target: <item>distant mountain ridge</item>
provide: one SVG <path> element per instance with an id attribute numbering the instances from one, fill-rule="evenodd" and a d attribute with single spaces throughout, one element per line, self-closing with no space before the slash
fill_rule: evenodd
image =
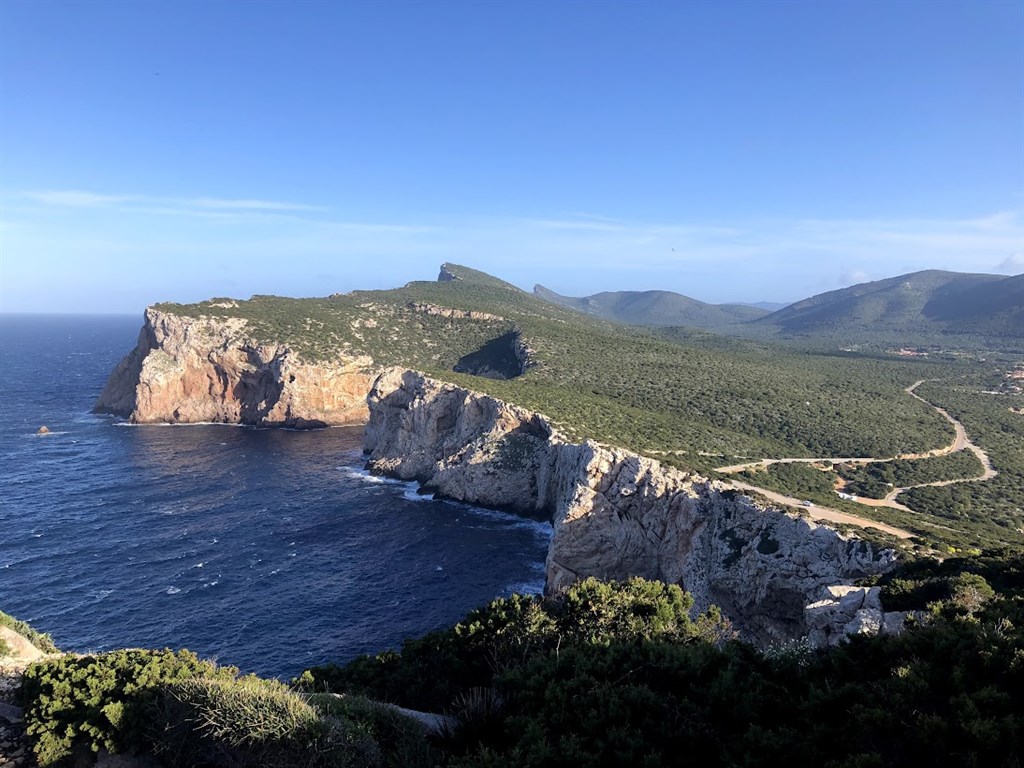
<path id="1" fill-rule="evenodd" d="M 674 292 L 661 290 L 604 292 L 584 297 L 570 297 L 561 295 L 537 283 L 533 290 L 534 295 L 543 300 L 608 320 L 625 324 L 663 327 L 672 326 L 684 326 L 712 330 L 757 319 L 768 314 L 768 310 L 744 304 L 710 304 Z"/>
<path id="2" fill-rule="evenodd" d="M 1006 277 L 998 275 L 960 273 L 936 270 L 927 270 L 853 286 L 813 296 L 755 320 L 753 325 L 789 334 L 809 335 L 833 332 L 894 332 L 961 334 L 981 334 L 993 336 L 1024 336 L 1024 275 Z"/>
<path id="3" fill-rule="evenodd" d="M 673 292 L 660 290 L 603 292 L 583 297 L 563 296 L 539 284 L 534 287 L 533 296 L 594 317 L 618 323 L 664 328 L 693 328 L 749 338 L 798 338 L 836 341 L 841 338 L 854 343 L 932 343 L 939 337 L 954 335 L 1024 339 L 1024 275 L 1009 276 L 925 270 L 818 294 L 788 305 L 710 304 Z"/>

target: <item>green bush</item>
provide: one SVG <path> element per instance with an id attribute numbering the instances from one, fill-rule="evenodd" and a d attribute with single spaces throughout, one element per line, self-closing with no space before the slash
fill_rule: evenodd
<path id="1" fill-rule="evenodd" d="M 380 764 L 379 751 L 370 734 L 346 720 L 324 716 L 300 696 L 279 683 L 249 676 L 238 679 L 195 678 L 165 687 L 153 706 L 154 750 L 170 768 L 189 768 L 200 765 L 228 765 L 238 768 L 245 766 L 285 765 L 300 768 L 375 766 Z"/>
<path id="2" fill-rule="evenodd" d="M 675 643 L 657 640 L 571 648 L 535 659 L 523 668 L 506 673 L 500 681 L 509 703 L 503 730 L 473 752 L 451 761 L 459 767 L 499 765 L 509 768 L 655 766 L 858 766 L 1017 766 L 1024 733 L 1024 716 L 1019 697 L 1024 681 L 1020 633 L 984 616 L 981 621 L 962 618 L 943 619 L 899 637 L 863 638 L 835 649 L 788 658 L 768 658 L 748 647 L 735 643 L 720 649 L 705 643 Z"/>
<path id="3" fill-rule="evenodd" d="M 426 738 L 426 728 L 422 723 L 399 712 L 393 707 L 375 702 L 360 696 L 324 694 L 310 694 L 308 698 L 309 703 L 326 716 L 350 722 L 352 728 L 368 735 L 379 748 L 377 758 L 381 768 L 424 768 L 437 765 L 439 757 Z"/>
<path id="4" fill-rule="evenodd" d="M 73 755 L 106 749 L 112 752 L 132 752 L 146 747 L 151 706 L 164 686 L 199 676 L 234 677 L 235 671 L 227 668 L 219 669 L 211 662 L 200 660 L 189 651 L 151 650 L 121 650 L 97 655 L 65 656 L 36 663 L 26 670 L 19 696 L 25 707 L 26 730 L 40 766 L 57 765 L 71 759 Z"/>
<path id="5" fill-rule="evenodd" d="M 49 634 L 41 633 L 37 631 L 26 622 L 19 620 L 0 610 L 0 624 L 8 627 L 28 640 L 37 648 L 45 653 L 58 653 L 59 651 Z"/>
<path id="6" fill-rule="evenodd" d="M 880 586 L 882 600 L 887 610 L 929 610 L 953 614 L 969 614 L 978 610 L 998 593 L 1003 599 L 1024 601 L 1024 551 L 1006 548 L 986 551 L 974 557 L 954 557 L 941 561 L 925 558 L 905 562 L 889 573 L 871 580 Z"/>
<path id="7" fill-rule="evenodd" d="M 34 664 L 26 672 L 19 695 L 26 709 L 26 729 L 40 766 L 70 765 L 89 760 L 91 754 L 105 748 L 112 753 L 155 753 L 168 768 L 191 768 L 195 766 L 254 766 L 275 765 L 315 768 L 391 768 L 432 764 L 422 727 L 402 716 L 361 701 L 346 701 L 345 706 L 329 703 L 330 697 L 306 697 L 279 683 L 251 676 L 239 677 L 236 669 L 202 661 L 189 651 L 122 650 L 93 656 L 67 656 Z"/>
<path id="8" fill-rule="evenodd" d="M 356 693 L 436 713 L 450 708 L 455 698 L 471 688 L 493 688 L 496 673 L 521 666 L 530 659 L 561 648 L 658 638 L 676 641 L 702 639 L 718 643 L 731 635 L 730 627 L 715 607 L 691 620 L 692 598 L 677 586 L 636 578 L 623 582 L 603 582 L 589 577 L 576 583 L 559 596 L 545 599 L 520 595 L 499 599 L 474 612 L 450 629 L 405 642 L 401 650 L 361 657 L 345 666 L 327 665 L 309 669 L 293 683 L 302 690 Z"/>

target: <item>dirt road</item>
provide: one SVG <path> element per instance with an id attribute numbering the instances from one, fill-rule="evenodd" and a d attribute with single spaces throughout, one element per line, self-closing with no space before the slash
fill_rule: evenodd
<path id="1" fill-rule="evenodd" d="M 908 539 L 916 535 L 907 531 L 879 522 L 856 516 L 834 509 L 814 504 L 807 506 L 803 505 L 801 500 L 737 481 L 728 481 L 734 489 L 759 493 L 774 502 L 785 505 L 795 506 L 807 511 L 813 519 L 853 525 L 865 528 L 875 528 L 902 539 Z"/>
<path id="2" fill-rule="evenodd" d="M 903 390 L 908 394 L 933 408 L 955 428 L 955 438 L 949 445 L 923 453 L 907 453 L 888 458 L 831 457 L 766 459 L 716 468 L 717 472 L 729 474 L 779 463 L 822 463 L 837 464 L 841 463 L 863 465 L 874 463 L 885 463 L 900 459 L 905 460 L 921 459 L 946 455 L 962 450 L 968 450 L 975 454 L 984 467 L 983 474 L 976 477 L 937 481 L 915 485 L 894 488 L 882 499 L 857 498 L 858 502 L 869 506 L 893 508 L 908 512 L 914 511 L 895 500 L 901 493 L 912 488 L 949 485 L 965 482 L 976 482 L 991 479 L 998 474 L 986 452 L 970 440 L 963 425 L 946 411 L 916 394 L 915 390 L 927 380 L 919 380 Z M 804 506 L 801 500 L 737 481 L 731 481 L 734 488 L 755 491 L 779 503 L 797 505 L 807 509 L 813 518 L 869 527 L 875 527 L 904 539 L 913 535 L 906 531 L 852 515 L 833 509 L 816 505 Z"/>

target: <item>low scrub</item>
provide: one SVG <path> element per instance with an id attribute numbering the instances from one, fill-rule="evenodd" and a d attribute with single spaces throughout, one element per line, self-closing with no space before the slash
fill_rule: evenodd
<path id="1" fill-rule="evenodd" d="M 59 651 L 49 634 L 39 632 L 26 622 L 19 620 L 0 610 L 0 625 L 6 626 L 25 638 L 37 648 L 45 653 L 58 653 Z M 0 658 L 5 654 L 0 647 Z M 9 648 L 7 653 L 11 653 Z"/>
<path id="2" fill-rule="evenodd" d="M 153 753 L 168 768 L 291 766 L 298 768 L 386 768 L 430 764 L 423 729 L 395 712 L 384 714 L 355 702 L 343 708 L 315 701 L 276 682 L 249 676 L 239 677 L 237 670 L 201 660 L 189 651 L 122 650 L 109 653 L 77 657 L 70 655 L 37 663 L 27 669 L 19 695 L 26 710 L 26 730 L 40 767 L 91 764 L 91 755 L 103 749 L 112 753 Z"/>
<path id="3" fill-rule="evenodd" d="M 161 690 L 166 686 L 199 676 L 234 677 L 234 670 L 217 668 L 212 662 L 202 661 L 189 651 L 122 650 L 104 654 L 81 656 L 64 656 L 34 664 L 26 670 L 19 695 L 25 707 L 26 730 L 40 766 L 67 764 L 76 755 L 85 755 L 104 749 L 114 753 L 140 751 L 148 745 L 148 730 L 151 719 L 150 710 Z"/>
<path id="4" fill-rule="evenodd" d="M 293 683 L 301 690 L 349 692 L 432 712 L 448 711 L 469 689 L 493 687 L 497 673 L 521 666 L 535 657 L 571 647 L 660 639 L 679 642 L 701 639 L 717 644 L 731 636 L 731 628 L 715 607 L 691 620 L 692 597 L 677 586 L 636 578 L 623 582 L 603 582 L 589 577 L 575 584 L 554 599 L 520 595 L 498 599 L 468 615 L 454 627 L 406 642 L 401 650 L 362 657 L 345 666 L 326 665 L 309 669 Z"/>
<path id="5" fill-rule="evenodd" d="M 296 768 L 308 768 L 380 765 L 379 750 L 368 732 L 346 719 L 327 717 L 303 698 L 279 683 L 252 677 L 235 680 L 196 678 L 165 687 L 156 701 L 153 716 L 155 741 L 155 751 L 168 768 L 191 768 L 195 766 L 245 766 L 286 765 Z"/>

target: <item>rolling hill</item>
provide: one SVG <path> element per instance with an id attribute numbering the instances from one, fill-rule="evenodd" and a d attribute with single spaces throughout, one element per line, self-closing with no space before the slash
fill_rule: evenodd
<path id="1" fill-rule="evenodd" d="M 723 329 L 730 325 L 754 320 L 768 313 L 765 309 L 743 304 L 709 304 L 674 292 L 658 290 L 604 292 L 580 298 L 563 296 L 538 284 L 534 288 L 534 295 L 546 301 L 573 309 L 583 313 L 619 323 L 660 327 L 679 326 L 707 329 Z"/>
<path id="2" fill-rule="evenodd" d="M 751 325 L 783 334 L 808 336 L 839 333 L 858 339 L 868 334 L 892 335 L 905 334 L 918 338 L 925 335 L 972 334 L 1000 337 L 1024 337 L 1024 275 L 1009 277 L 987 274 L 970 274 L 933 270 L 927 270 L 854 286 L 813 296 L 755 320 Z"/>

